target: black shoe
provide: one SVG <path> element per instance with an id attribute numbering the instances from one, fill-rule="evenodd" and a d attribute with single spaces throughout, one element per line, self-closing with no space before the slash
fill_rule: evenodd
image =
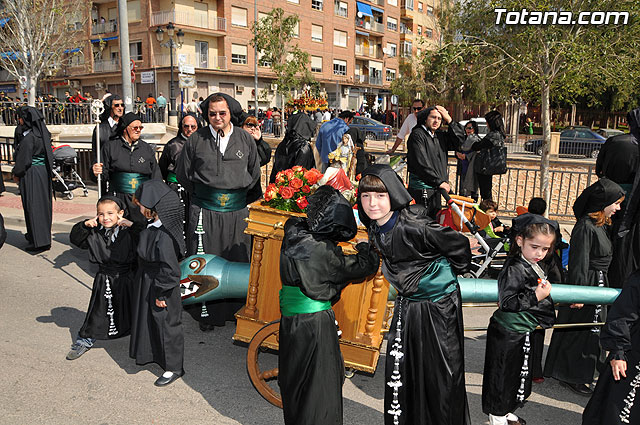
<path id="1" fill-rule="evenodd" d="M 526 421 L 523 418 L 519 417 L 518 418 L 516 421 L 508 420 L 507 421 L 508 425 L 526 425 Z"/>
<path id="2" fill-rule="evenodd" d="M 201 322 L 199 322 L 199 327 L 202 332 L 210 332 L 214 331 L 215 327 L 215 325 Z"/>
<path id="3" fill-rule="evenodd" d="M 51 245 L 47 245 L 38 247 L 34 247 L 33 245 L 28 245 L 25 249 L 25 251 L 32 253 L 38 253 L 46 251 L 50 249 L 51 247 Z"/>
<path id="4" fill-rule="evenodd" d="M 591 396 L 593 392 L 589 386 L 585 384 L 576 384 L 563 381 L 560 381 L 560 384 L 578 394 L 587 396 Z"/>
<path id="5" fill-rule="evenodd" d="M 172 372 L 172 374 L 170 377 L 166 378 L 163 376 L 159 377 L 155 382 L 154 385 L 160 387 L 166 386 L 170 384 L 184 375 L 184 372 L 179 373 Z"/>

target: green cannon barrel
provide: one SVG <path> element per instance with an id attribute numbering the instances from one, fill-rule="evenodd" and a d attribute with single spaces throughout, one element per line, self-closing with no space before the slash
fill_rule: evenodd
<path id="1" fill-rule="evenodd" d="M 592 304 L 595 305 L 600 304 L 605 305 L 612 304 L 620 293 L 620 289 L 592 286 L 586 286 L 562 284 L 552 284 L 551 296 L 555 303 L 561 303 L 565 304 L 574 303 Z M 462 301 L 468 303 L 498 303 L 498 297 L 497 280 L 470 278 L 459 278 L 460 290 L 461 288 Z M 388 300 L 395 300 L 397 292 L 392 286 L 389 292 Z"/>

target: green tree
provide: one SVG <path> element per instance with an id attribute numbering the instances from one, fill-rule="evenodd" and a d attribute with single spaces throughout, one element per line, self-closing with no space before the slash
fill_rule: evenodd
<path id="1" fill-rule="evenodd" d="M 274 8 L 267 15 L 253 24 L 252 29 L 254 36 L 250 44 L 259 51 L 259 61 L 268 65 L 275 75 L 274 82 L 277 86 L 276 92 L 287 98 L 291 96 L 291 90 L 300 89 L 305 85 L 313 86 L 317 91 L 319 86 L 310 71 L 310 55 L 304 51 L 294 42 L 295 30 L 300 21 L 297 15 L 285 16 L 284 10 L 280 8 Z"/>

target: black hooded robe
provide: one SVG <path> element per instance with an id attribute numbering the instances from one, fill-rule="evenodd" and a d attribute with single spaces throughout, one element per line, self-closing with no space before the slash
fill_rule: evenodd
<path id="1" fill-rule="evenodd" d="M 574 212 L 578 220 L 572 231 L 568 266 L 569 270 L 568 284 L 588 286 L 608 286 L 608 270 L 612 256 L 612 244 L 604 226 L 596 226 L 587 213 L 600 211 L 620 198 L 624 193 L 618 185 L 607 179 L 601 179 L 583 191 L 574 204 Z M 548 351 L 544 371 L 545 376 L 573 384 L 592 384 L 596 370 L 601 368 L 604 359 L 599 343 L 599 331 L 594 328 L 567 328 L 554 330 Z M 596 313 L 597 305 L 585 305 L 579 309 L 573 309 L 568 306 L 559 307 L 556 323 L 584 323 L 605 321 L 607 308 L 603 307 Z"/>
<path id="2" fill-rule="evenodd" d="M 483 413 L 498 416 L 504 416 L 523 404 L 530 394 L 533 375 L 530 368 L 533 342 L 533 331 L 537 325 L 547 328 L 551 327 L 555 320 L 555 311 L 553 301 L 550 296 L 538 302 L 535 292 L 539 278 L 530 264 L 520 256 L 508 258 L 498 277 L 498 284 L 500 307 L 491 318 L 487 333 L 487 341 L 483 376 L 482 399 Z"/>
<path id="3" fill-rule="evenodd" d="M 94 278 L 91 296 L 84 322 L 79 332 L 80 337 L 104 340 L 117 338 L 129 335 L 131 326 L 131 302 L 134 285 L 134 273 L 133 269 L 136 262 L 136 244 L 137 234 L 141 229 L 137 226 L 133 228 L 119 227 L 117 236 L 113 242 L 108 243 L 106 238 L 104 229 L 86 227 L 83 221 L 75 224 L 70 233 L 70 242 L 82 249 L 88 249 L 90 262 L 99 266 L 99 270 Z"/>
<path id="4" fill-rule="evenodd" d="M 405 206 L 412 200 L 398 176 L 389 166 L 373 165 L 363 172 L 363 176 L 373 175 L 381 179 L 388 190 L 394 216 L 380 228 L 375 221 L 370 221 L 360 206 L 360 219 L 369 227 L 369 240 L 374 243 L 383 259 L 382 271 L 385 277 L 398 291 L 388 338 L 385 374 L 384 416 L 386 425 L 397 423 L 401 425 L 427 424 L 450 425 L 463 425 L 470 424 L 464 372 L 464 342 L 461 298 L 456 276 L 468 271 L 471 259 L 470 246 L 467 238 L 453 229 L 441 226 L 428 216 L 425 208 L 420 205 Z"/>
<path id="5" fill-rule="evenodd" d="M 315 133 L 316 127 L 316 123 L 310 119 L 306 113 L 298 112 L 290 117 L 288 121 L 287 130 L 284 139 L 279 143 L 274 156 L 274 162 L 270 176 L 269 182 L 274 184 L 277 173 L 284 170 L 289 169 L 296 165 L 301 166 L 306 169 L 310 169 L 315 167 L 315 161 L 312 148 L 309 142 Z"/>
<path id="6" fill-rule="evenodd" d="M 51 171 L 53 164 L 53 158 L 49 134 L 40 115 L 40 119 L 35 119 L 32 115 L 40 113 L 31 107 L 22 107 L 18 112 L 23 111 L 22 115 L 25 120 L 25 125 L 21 128 L 27 133 L 22 135 L 21 141 L 16 150 L 14 167 L 11 173 L 20 179 L 19 185 L 27 232 L 25 238 L 36 248 L 51 246 L 52 208 L 52 192 Z M 32 108 L 34 112 L 30 112 Z"/>
<path id="7" fill-rule="evenodd" d="M 635 424 L 640 423 L 640 403 L 635 403 L 638 387 L 640 387 L 640 272 L 634 272 L 625 284 L 621 293 L 609 310 L 607 321 L 601 331 L 600 342 L 603 349 L 609 351 L 608 361 L 599 378 L 593 394 L 583 413 L 582 425 L 612 425 Z M 618 360 L 627 360 L 626 378 L 622 377 L 618 382 L 614 380 L 609 361 L 613 359 Z"/>
<path id="8" fill-rule="evenodd" d="M 376 272 L 379 262 L 378 256 L 367 243 L 358 244 L 356 255 L 345 255 L 335 241 L 333 235 L 315 234 L 314 230 L 324 224 L 311 228 L 305 219 L 294 217 L 286 221 L 280 260 L 280 269 L 283 291 L 294 288 L 304 298 L 324 302 L 324 307 L 311 310 L 303 309 L 304 313 L 289 313 L 281 293 L 281 313 L 279 340 L 278 380 L 282 396 L 284 419 L 286 425 L 313 425 L 342 424 L 343 418 L 342 386 L 344 381 L 344 366 L 338 338 L 335 316 L 330 304 L 337 302 L 343 289 L 351 281 L 364 278 Z M 332 221 L 352 220 L 354 236 L 356 228 L 352 213 L 345 199 L 347 207 L 337 214 L 326 214 L 322 218 L 329 226 L 336 227 Z M 296 303 L 292 309 L 299 309 L 303 303 Z M 352 215 L 344 218 L 344 213 Z"/>

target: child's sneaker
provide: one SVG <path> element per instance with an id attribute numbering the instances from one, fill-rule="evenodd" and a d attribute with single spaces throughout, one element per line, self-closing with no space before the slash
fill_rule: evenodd
<path id="1" fill-rule="evenodd" d="M 74 360 L 78 358 L 88 351 L 90 348 L 85 345 L 76 343 L 72 344 L 71 349 L 67 355 L 66 358 L 68 360 Z"/>

